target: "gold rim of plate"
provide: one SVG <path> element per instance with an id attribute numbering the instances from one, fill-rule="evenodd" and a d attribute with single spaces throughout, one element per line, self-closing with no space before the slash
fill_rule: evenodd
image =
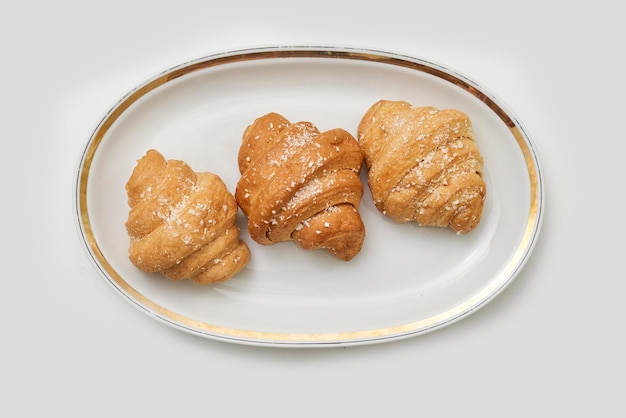
<path id="1" fill-rule="evenodd" d="M 268 47 L 233 51 L 212 55 L 179 65 L 158 75 L 130 92 L 106 113 L 91 135 L 81 156 L 75 183 L 76 213 L 79 232 L 87 251 L 98 270 L 116 289 L 141 308 L 156 315 L 158 319 L 192 333 L 215 339 L 254 345 L 286 346 L 330 346 L 372 343 L 399 339 L 426 333 L 452 323 L 481 307 L 504 289 L 523 267 L 535 244 L 541 224 L 543 208 L 543 189 L 540 165 L 531 141 L 521 123 L 482 87 L 460 74 L 442 66 L 422 59 L 386 52 L 360 49 L 329 47 Z M 478 293 L 458 305 L 439 314 L 413 322 L 385 328 L 342 332 L 320 333 L 292 333 L 270 332 L 231 328 L 192 319 L 168 309 L 148 298 L 129 285 L 111 265 L 99 248 L 91 227 L 87 201 L 87 186 L 92 162 L 100 144 L 113 124 L 130 106 L 146 94 L 175 79 L 206 68 L 248 61 L 272 59 L 277 58 L 307 58 L 356 60 L 374 62 L 403 67 L 438 77 L 468 92 L 489 107 L 508 128 L 516 140 L 525 160 L 530 188 L 530 204 L 525 231 L 513 256 L 500 274 Z"/>

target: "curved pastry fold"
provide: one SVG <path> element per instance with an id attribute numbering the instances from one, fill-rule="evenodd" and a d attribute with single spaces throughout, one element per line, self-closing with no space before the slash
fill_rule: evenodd
<path id="1" fill-rule="evenodd" d="M 483 159 L 474 140 L 471 122 L 468 116 L 460 111 L 452 109 L 441 110 L 431 107 L 415 107 L 406 102 L 381 100 L 369 108 L 358 126 L 357 138 L 365 153 L 365 161 L 368 168 L 368 182 L 376 207 L 384 214 L 401 223 L 412 221 L 424 226 L 450 227 L 458 233 L 466 233 L 477 227 L 481 218 L 487 188 L 482 177 Z"/>
<path id="2" fill-rule="evenodd" d="M 248 217 L 248 228 L 252 239 L 258 243 L 266 245 L 292 240 L 304 249 L 325 248 L 338 258 L 348 261 L 360 252 L 365 236 L 365 229 L 358 210 L 363 193 L 363 187 L 359 175 L 364 156 L 361 148 L 352 135 L 341 129 L 333 129 L 322 133 L 310 122 L 291 123 L 281 115 L 273 112 L 256 119 L 245 131 L 238 157 L 239 168 L 242 175 L 237 185 L 235 197 L 242 210 Z"/>
<path id="3" fill-rule="evenodd" d="M 199 284 L 205 284 L 225 281 L 241 271 L 248 263 L 250 255 L 247 245 L 239 239 L 239 229 L 236 223 L 237 205 L 233 195 L 229 192 L 220 177 L 208 172 L 194 172 L 185 162 L 177 160 L 166 160 L 157 150 L 149 150 L 138 162 L 126 185 L 130 210 L 125 226 L 130 237 L 129 258 L 136 267 L 145 272 L 159 272 L 173 280 L 189 279 Z"/>

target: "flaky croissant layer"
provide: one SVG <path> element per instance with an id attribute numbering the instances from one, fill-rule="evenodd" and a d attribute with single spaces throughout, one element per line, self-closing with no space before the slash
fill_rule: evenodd
<path id="1" fill-rule="evenodd" d="M 189 279 L 200 284 L 220 282 L 229 279 L 245 267 L 250 257 L 248 246 L 239 239 L 239 229 L 236 222 L 237 205 L 233 195 L 229 192 L 220 177 L 210 172 L 194 172 L 185 162 L 177 160 L 166 160 L 157 150 L 149 150 L 138 162 L 126 185 L 130 211 L 125 225 L 130 238 L 129 257 L 132 263 L 142 271 L 160 273 L 172 280 Z"/>
<path id="2" fill-rule="evenodd" d="M 340 259 L 350 260 L 360 252 L 365 236 L 365 228 L 357 210 L 364 191 L 359 176 L 363 158 L 363 152 L 355 138 L 342 128 L 321 132 L 310 122 L 291 123 L 280 114 L 270 113 L 256 119 L 244 132 L 238 156 L 238 161 L 241 177 L 237 185 L 235 196 L 239 205 L 248 218 L 248 228 L 252 239 L 261 244 L 268 245 L 291 240 L 304 249 L 325 248 Z"/>
<path id="3" fill-rule="evenodd" d="M 483 168 L 483 158 L 475 142 L 470 119 L 465 113 L 453 109 L 439 110 L 433 107 L 415 107 L 404 101 L 381 100 L 369 108 L 358 126 L 357 137 L 365 153 L 365 161 L 368 168 L 368 183 L 376 206 L 380 211 L 398 222 L 416 221 L 419 225 L 445 227 L 450 227 L 459 233 L 468 233 L 480 223 L 486 194 L 486 186 L 482 176 Z"/>

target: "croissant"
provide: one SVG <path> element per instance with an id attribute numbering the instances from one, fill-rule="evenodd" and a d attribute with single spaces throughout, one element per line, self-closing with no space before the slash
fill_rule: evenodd
<path id="1" fill-rule="evenodd" d="M 433 107 L 415 107 L 404 101 L 381 100 L 371 106 L 358 124 L 357 137 L 365 152 L 365 162 L 368 169 L 368 182 L 375 205 L 379 211 L 398 222 L 416 221 L 420 225 L 453 228 L 457 233 L 464 234 L 474 229 L 480 222 L 486 194 L 486 185 L 483 179 L 483 158 L 474 139 L 471 121 L 465 113 L 453 109 L 439 110 Z"/>
<path id="2" fill-rule="evenodd" d="M 129 258 L 136 267 L 145 272 L 159 272 L 169 279 L 176 280 L 189 279 L 199 285 L 224 281 L 241 271 L 247 264 L 250 256 L 248 246 L 239 239 L 239 229 L 236 223 L 237 206 L 234 197 L 227 189 L 221 178 L 210 172 L 194 172 L 187 163 L 177 160 L 166 160 L 157 150 L 149 150 L 138 162 L 126 184 L 126 188 L 130 209 L 125 226 L 130 238 Z"/>
<path id="3" fill-rule="evenodd" d="M 345 130 L 337 128 L 322 133 L 310 122 L 291 123 L 279 113 L 270 113 L 258 118 L 245 130 L 238 156 L 238 161 L 241 177 L 236 188 L 235 197 L 241 209 L 248 216 L 248 228 L 252 239 L 258 243 L 268 245 L 291 240 L 303 249 L 310 250 L 324 248 L 338 258 L 346 261 L 350 260 L 360 252 L 365 236 L 365 228 L 358 209 L 363 193 L 363 187 L 359 175 L 364 156 L 362 150 L 354 137 Z"/>

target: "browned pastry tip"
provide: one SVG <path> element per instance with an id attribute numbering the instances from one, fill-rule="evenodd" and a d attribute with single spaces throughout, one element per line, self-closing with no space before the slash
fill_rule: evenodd
<path id="1" fill-rule="evenodd" d="M 157 150 L 149 150 L 137 163 L 126 185 L 130 211 L 125 225 L 130 238 L 129 258 L 136 267 L 145 272 L 158 272 L 173 280 L 189 279 L 202 284 L 224 281 L 239 273 L 248 263 L 250 256 L 247 245 L 239 239 L 239 229 L 236 224 L 237 205 L 233 195 L 229 192 L 220 177 L 210 172 L 194 172 L 185 162 L 178 160 L 166 160 Z"/>
<path id="2" fill-rule="evenodd" d="M 353 136 L 343 129 L 332 129 L 321 133 L 310 121 L 291 123 L 279 113 L 269 113 L 256 119 L 244 132 L 238 158 L 241 177 L 237 185 L 235 196 L 239 205 L 248 218 L 248 228 L 253 241 L 265 245 L 292 240 L 303 249 L 325 248 L 337 257 L 346 261 L 351 259 L 359 253 L 365 236 L 365 229 L 358 210 L 363 191 L 359 175 L 363 160 L 363 151 Z"/>
<path id="3" fill-rule="evenodd" d="M 380 100 L 369 108 L 362 118 L 357 131 L 358 140 L 365 152 L 365 161 L 368 168 L 368 182 L 376 207 L 384 214 L 399 222 L 416 221 L 419 225 L 445 227 L 450 227 L 458 233 L 465 234 L 477 227 L 481 219 L 486 195 L 486 185 L 483 178 L 483 158 L 475 141 L 470 118 L 463 112 L 453 109 L 440 110 L 430 106 L 416 107 L 404 101 Z"/>

